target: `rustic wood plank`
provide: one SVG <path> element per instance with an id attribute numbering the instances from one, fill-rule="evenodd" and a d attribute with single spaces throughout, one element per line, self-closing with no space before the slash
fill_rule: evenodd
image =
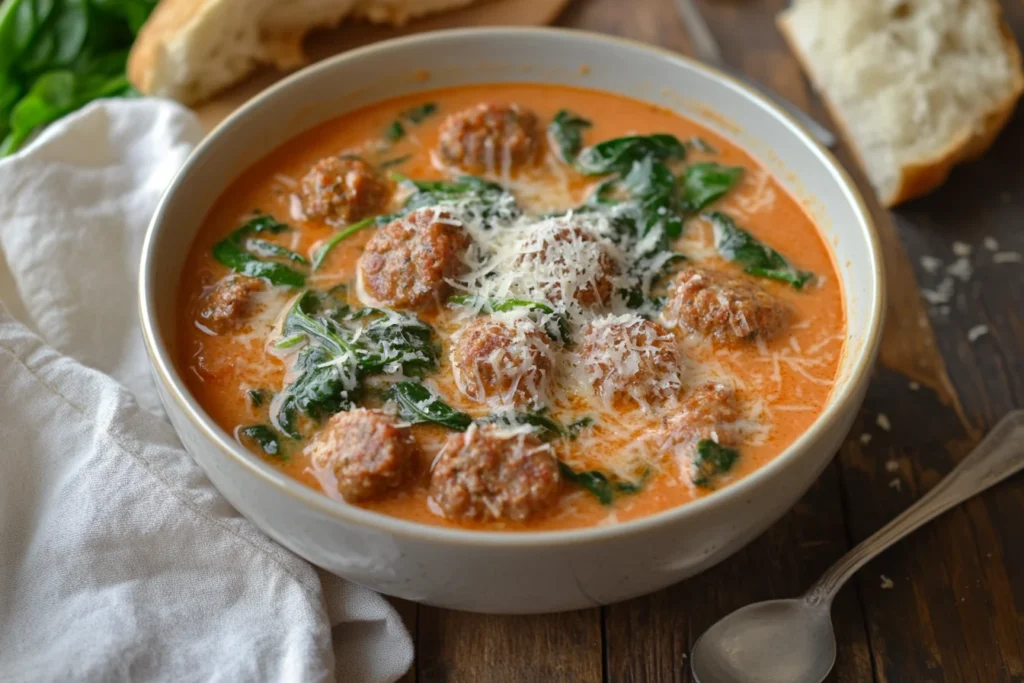
<path id="1" fill-rule="evenodd" d="M 570 683 L 598 683 L 602 682 L 601 615 L 597 609 L 557 614 L 507 617 L 466 613 L 421 606 L 419 610 L 418 637 L 418 683 L 441 681 L 456 683 L 519 683 L 523 681 L 554 681 Z"/>

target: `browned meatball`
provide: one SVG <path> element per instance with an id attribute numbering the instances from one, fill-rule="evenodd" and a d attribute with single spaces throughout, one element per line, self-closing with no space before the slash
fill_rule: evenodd
<path id="1" fill-rule="evenodd" d="M 379 229 L 368 242 L 359 260 L 359 279 L 364 292 L 382 305 L 394 308 L 420 308 L 432 302 L 439 303 L 450 290 L 446 280 L 458 274 L 463 266 L 458 255 L 469 245 L 470 239 L 465 230 L 446 212 L 430 207 L 418 210 Z"/>
<path id="2" fill-rule="evenodd" d="M 654 404 L 669 400 L 679 393 L 681 386 L 679 359 L 676 338 L 659 324 L 633 314 L 595 319 L 583 331 L 582 361 L 587 377 L 595 393 L 607 402 L 633 401 L 646 410 Z"/>
<path id="3" fill-rule="evenodd" d="M 257 292 L 263 290 L 265 286 L 262 280 L 239 275 L 231 275 L 219 282 L 203 297 L 197 315 L 199 323 L 216 333 L 221 334 L 236 329 L 250 316 L 257 311 L 252 296 Z"/>
<path id="4" fill-rule="evenodd" d="M 301 180 L 301 191 L 304 211 L 308 217 L 348 223 L 382 212 L 391 197 L 391 188 L 388 182 L 370 165 L 358 158 L 333 156 L 320 159 Z"/>
<path id="5" fill-rule="evenodd" d="M 488 171 L 499 173 L 511 172 L 532 164 L 536 161 L 542 138 L 537 116 L 531 111 L 516 104 L 480 103 L 474 107 L 449 115 L 441 125 L 439 132 L 438 152 L 445 162 L 475 173 Z"/>
<path id="6" fill-rule="evenodd" d="M 385 413 L 360 408 L 334 415 L 308 445 L 305 450 L 322 485 L 326 487 L 333 484 L 346 501 L 355 502 L 381 497 L 399 488 L 409 481 L 416 470 L 418 452 L 406 429 L 397 427 L 393 418 Z"/>
<path id="7" fill-rule="evenodd" d="M 789 318 L 789 309 L 782 303 L 746 276 L 691 265 L 683 268 L 676 277 L 662 316 L 671 325 L 680 325 L 689 330 L 712 338 L 720 344 L 757 338 L 769 339 L 784 328 Z"/>
<path id="8" fill-rule="evenodd" d="M 537 408 L 543 405 L 554 364 L 550 339 L 533 321 L 525 317 L 483 317 L 475 320 L 456 334 L 450 356 L 455 380 L 461 392 L 472 400 L 480 403 L 493 402 L 503 406 L 528 406 Z"/>
<path id="9" fill-rule="evenodd" d="M 561 484 L 559 467 L 549 445 L 543 443 L 534 434 L 505 431 L 493 426 L 478 427 L 472 426 L 467 432 L 450 436 L 432 467 L 430 489 L 431 507 L 437 514 L 455 520 L 500 521 L 522 521 L 535 516 L 550 508 L 559 499 Z"/>
<path id="10" fill-rule="evenodd" d="M 681 455 L 690 455 L 699 440 L 711 439 L 724 445 L 734 444 L 737 437 L 735 424 L 740 417 L 740 410 L 735 393 L 732 389 L 722 384 L 710 382 L 698 387 L 684 398 L 681 409 L 665 420 L 658 437 L 664 450 Z"/>
<path id="11" fill-rule="evenodd" d="M 533 273 L 537 282 L 541 282 L 539 296 L 554 303 L 561 303 L 567 295 L 583 307 L 605 306 L 611 302 L 614 278 L 619 272 L 618 264 L 612 253 L 613 246 L 578 224 L 569 223 L 562 219 L 551 219 L 540 224 L 522 246 L 523 254 L 515 261 L 515 268 Z M 572 291 L 563 293 L 563 282 L 569 283 Z"/>

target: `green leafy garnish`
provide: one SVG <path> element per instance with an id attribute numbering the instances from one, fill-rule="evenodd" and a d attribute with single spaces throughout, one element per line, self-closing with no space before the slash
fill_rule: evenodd
<path id="1" fill-rule="evenodd" d="M 707 216 L 711 220 L 714 230 L 716 248 L 724 258 L 744 266 L 744 272 L 755 276 L 773 279 L 788 283 L 796 289 L 800 289 L 810 280 L 814 278 L 814 273 L 794 269 L 787 259 L 775 250 L 761 242 L 747 231 L 737 226 L 730 217 L 720 212 L 713 212 Z"/>
<path id="2" fill-rule="evenodd" d="M 378 165 L 379 168 L 384 169 L 396 167 L 404 163 L 410 159 L 413 155 L 409 154 L 382 161 Z"/>
<path id="3" fill-rule="evenodd" d="M 474 176 L 462 176 L 452 181 L 415 181 L 392 171 L 391 176 L 396 182 L 410 184 L 415 190 L 408 198 L 399 212 L 378 218 L 378 222 L 386 222 L 405 215 L 419 209 L 429 207 L 456 207 L 460 213 L 477 215 L 486 221 L 496 217 L 515 218 L 521 213 L 513 195 L 500 185 Z"/>
<path id="4" fill-rule="evenodd" d="M 385 399 L 396 402 L 400 419 L 411 424 L 420 424 L 433 423 L 457 431 L 465 431 L 472 423 L 472 417 L 452 408 L 425 386 L 417 382 L 404 381 L 393 384 L 385 393 Z"/>
<path id="5" fill-rule="evenodd" d="M 646 136 L 629 136 L 608 140 L 583 149 L 576 158 L 575 166 L 577 170 L 585 175 L 601 175 L 613 173 L 627 174 L 634 164 L 648 158 L 655 162 L 663 162 L 669 160 L 683 159 L 685 155 L 684 145 L 672 134 L 654 134 Z"/>
<path id="6" fill-rule="evenodd" d="M 249 235 L 262 233 L 279 234 L 291 228 L 268 215 L 257 215 L 224 239 L 214 245 L 213 256 L 217 261 L 239 273 L 251 277 L 266 279 L 275 285 L 301 287 L 305 282 L 305 275 L 282 263 L 263 259 L 272 256 L 283 257 L 294 262 L 305 262 L 304 258 L 295 253 L 264 240 L 247 240 Z"/>
<path id="7" fill-rule="evenodd" d="M 352 235 L 373 224 L 377 221 L 375 217 L 369 217 L 345 227 L 314 251 L 313 255 L 312 270 L 317 271 L 328 255 L 338 244 Z"/>
<path id="8" fill-rule="evenodd" d="M 582 147 L 582 136 L 584 131 L 593 125 L 590 121 L 568 110 L 563 109 L 558 111 L 548 127 L 548 133 L 557 145 L 562 159 L 567 163 L 572 163 L 576 158 Z"/>
<path id="9" fill-rule="evenodd" d="M 392 142 L 396 142 L 401 139 L 406 135 L 405 124 L 409 123 L 417 125 L 436 112 L 438 108 L 437 104 L 432 102 L 428 102 L 406 110 L 400 113 L 397 119 L 391 122 L 385 131 L 385 136 L 388 141 Z"/>
<path id="10" fill-rule="evenodd" d="M 566 432 L 571 440 L 576 440 L 582 430 L 591 426 L 596 422 L 592 417 L 584 417 L 571 423 L 566 428 Z"/>
<path id="11" fill-rule="evenodd" d="M 268 398 L 268 392 L 264 389 L 249 389 L 246 393 L 246 395 L 253 407 L 261 407 Z"/>
<path id="12" fill-rule="evenodd" d="M 584 489 L 596 497 L 602 505 L 609 505 L 613 503 L 616 496 L 634 494 L 642 490 L 650 473 L 646 469 L 640 479 L 634 482 L 621 480 L 607 473 L 597 470 L 577 471 L 564 462 L 559 461 L 559 465 L 562 476 L 569 482 Z"/>
<path id="13" fill-rule="evenodd" d="M 697 443 L 697 453 L 693 460 L 693 471 L 692 480 L 694 485 L 706 488 L 714 488 L 715 478 L 727 472 L 732 468 L 739 456 L 739 451 L 723 446 L 709 439 L 704 439 Z"/>
<path id="14" fill-rule="evenodd" d="M 282 459 L 286 459 L 276 432 L 267 425 L 259 424 L 238 428 L 238 434 L 240 439 L 250 440 L 257 443 L 266 455 Z"/>
<path id="15" fill-rule="evenodd" d="M 16 152 L 31 135 L 46 125 L 96 99 L 136 94 L 124 74 L 127 54 L 138 30 L 156 4 L 156 0 L 8 0 L 0 5 L 0 156 Z"/>
<path id="16" fill-rule="evenodd" d="M 694 163 L 685 170 L 682 186 L 682 209 L 689 214 L 695 214 L 726 194 L 740 178 L 744 170 L 742 167 L 730 167 L 711 162 Z"/>
<path id="17" fill-rule="evenodd" d="M 327 294 L 309 291 L 300 296 L 287 315 L 282 326 L 282 340 L 277 343 L 277 348 L 290 348 L 304 343 L 291 373 L 297 378 L 283 389 L 283 395 L 271 417 L 276 427 L 293 438 L 300 436 L 296 421 L 300 412 L 315 420 L 353 407 L 364 392 L 363 382 L 368 376 L 400 372 L 414 376 L 437 367 L 438 352 L 432 341 L 432 329 L 417 318 L 401 313 L 370 308 L 354 309 Z"/>

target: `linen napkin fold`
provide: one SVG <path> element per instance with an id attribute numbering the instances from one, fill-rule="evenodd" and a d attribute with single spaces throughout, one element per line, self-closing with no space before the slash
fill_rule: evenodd
<path id="1" fill-rule="evenodd" d="M 137 319 L 137 267 L 144 231 L 160 195 L 203 132 L 190 112 L 168 101 L 101 101 L 51 127 L 25 151 L 0 163 L 0 245 L 7 268 L 0 267 L 0 489 L 0 681 L 394 681 L 412 662 L 412 642 L 394 609 L 380 595 L 322 572 L 268 539 L 229 506 L 182 447 L 163 414 L 151 380 Z"/>

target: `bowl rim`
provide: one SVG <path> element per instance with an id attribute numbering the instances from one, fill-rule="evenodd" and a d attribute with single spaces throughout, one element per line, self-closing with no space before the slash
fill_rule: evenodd
<path id="1" fill-rule="evenodd" d="M 140 324 L 151 367 L 159 382 L 195 428 L 199 429 L 209 444 L 278 491 L 342 523 L 421 542 L 501 548 L 547 547 L 593 543 L 648 531 L 721 508 L 750 495 L 816 441 L 857 399 L 859 388 L 868 381 L 880 345 L 886 298 L 886 286 L 880 239 L 871 214 L 855 183 L 833 154 L 817 142 L 801 123 L 754 89 L 726 73 L 687 56 L 660 47 L 625 38 L 590 31 L 551 27 L 472 27 L 425 32 L 373 43 L 307 66 L 259 93 L 218 124 L 192 151 L 162 195 L 146 231 L 140 265 L 139 292 Z M 839 184 L 845 200 L 856 212 L 867 234 L 875 297 L 871 303 L 867 334 L 857 350 L 853 367 L 835 391 L 834 399 L 805 432 L 768 463 L 712 495 L 639 518 L 607 526 L 535 531 L 486 531 L 444 527 L 406 520 L 337 501 L 292 479 L 241 446 L 204 412 L 184 385 L 158 329 L 154 311 L 155 283 L 152 276 L 156 235 L 174 195 L 197 161 L 221 134 L 285 88 L 316 73 L 336 69 L 348 61 L 384 53 L 398 46 L 428 46 L 432 43 L 482 36 L 506 37 L 527 36 L 558 40 L 587 40 L 645 52 L 701 72 L 753 100 L 792 132 Z"/>

